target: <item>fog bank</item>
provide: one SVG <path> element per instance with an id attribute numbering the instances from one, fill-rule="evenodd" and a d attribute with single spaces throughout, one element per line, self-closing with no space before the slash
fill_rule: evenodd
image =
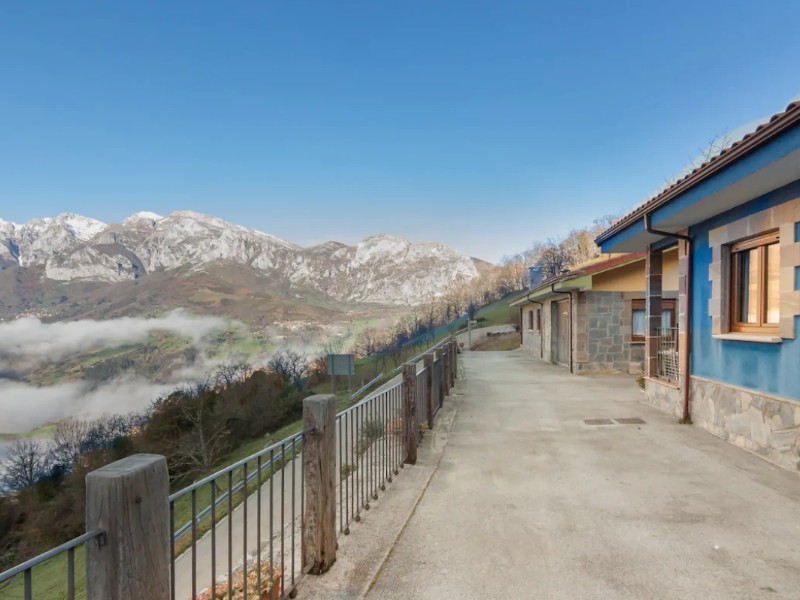
<path id="1" fill-rule="evenodd" d="M 29 431 L 46 423 L 53 422 L 71 416 L 84 419 L 91 419 L 106 414 L 138 412 L 146 409 L 152 401 L 175 388 L 175 384 L 156 384 L 138 377 L 126 377 L 98 385 L 85 382 L 73 382 L 44 387 L 32 386 L 22 382 L 0 380 L 0 433 L 13 433 Z"/>
<path id="2" fill-rule="evenodd" d="M 22 318 L 0 324 L 0 358 L 16 358 L 25 357 L 42 360 L 56 361 L 73 353 L 144 340 L 153 331 L 167 332 L 191 339 L 194 344 L 199 344 L 212 333 L 225 328 L 230 323 L 222 318 L 210 316 L 193 316 L 180 308 L 160 317 L 152 318 L 130 317 L 107 320 L 85 320 L 49 323 L 43 323 L 39 318 Z"/>

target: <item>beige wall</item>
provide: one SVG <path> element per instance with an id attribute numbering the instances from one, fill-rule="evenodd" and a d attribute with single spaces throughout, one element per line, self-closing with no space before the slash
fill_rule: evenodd
<path id="1" fill-rule="evenodd" d="M 532 304 L 523 306 L 521 326 L 522 336 L 522 349 L 534 357 L 541 358 L 542 344 L 541 335 L 532 329 L 529 329 L 530 315 L 533 314 L 534 324 L 534 328 L 536 325 L 535 312 L 539 305 Z M 541 324 L 544 326 L 544 322 Z"/>
<path id="2" fill-rule="evenodd" d="M 593 276 L 592 285 L 592 291 L 641 292 L 643 297 L 645 289 L 645 258 L 630 264 L 598 274 Z M 671 249 L 663 253 L 662 284 L 664 291 L 677 292 L 678 288 L 678 254 L 676 249 Z"/>

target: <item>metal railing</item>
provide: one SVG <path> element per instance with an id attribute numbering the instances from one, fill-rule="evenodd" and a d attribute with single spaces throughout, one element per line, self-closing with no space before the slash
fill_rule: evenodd
<path id="1" fill-rule="evenodd" d="M 361 511 L 370 509 L 370 500 L 378 499 L 378 492 L 386 489 L 385 484 L 393 480 L 392 476 L 398 474 L 403 465 L 402 406 L 403 382 L 399 381 L 336 415 L 336 429 L 338 504 L 337 534 L 349 534 L 351 522 L 360 520 Z"/>
<path id="2" fill-rule="evenodd" d="M 659 377 L 668 381 L 677 383 L 679 378 L 678 343 L 678 328 L 674 327 L 657 329 L 657 365 Z"/>
<path id="3" fill-rule="evenodd" d="M 401 375 L 337 415 L 332 396 L 315 396 L 304 401 L 304 429 L 168 496 L 168 473 L 164 457 L 137 454 L 102 468 L 107 473 L 94 479 L 91 502 L 87 491 L 87 528 L 90 532 L 1 574 L 0 584 L 21 577 L 20 598 L 34 599 L 33 568 L 67 553 L 66 598 L 83 597 L 84 587 L 75 583 L 76 551 L 88 542 L 101 544 L 87 549 L 96 559 L 86 562 L 86 587 L 103 597 L 111 588 L 147 590 L 138 595 L 176 600 L 259 599 L 279 600 L 296 595 L 297 585 L 308 572 L 325 572 L 334 547 L 321 553 L 307 540 L 332 539 L 346 533 L 406 463 L 415 464 L 420 429 L 426 421 L 429 427 L 454 381 L 455 345 L 445 340 L 434 354 L 429 348 L 423 365 L 416 356 Z M 120 571 L 116 557 L 120 551 L 142 558 L 138 564 L 127 564 Z M 330 502 L 330 513 L 321 508 L 319 493 Z M 122 492 L 136 502 L 116 502 Z M 325 464 L 330 475 L 323 475 L 318 466 Z M 113 525 L 97 530 L 110 517 Z M 330 493 L 321 489 L 331 481 Z M 169 554 L 169 562 L 158 558 Z"/>
<path id="4" fill-rule="evenodd" d="M 34 591 L 33 580 L 33 569 L 51 560 L 59 559 L 65 552 L 67 556 L 66 573 L 66 589 L 62 592 L 54 591 L 58 596 L 73 600 L 83 591 L 83 585 L 76 582 L 75 572 L 76 552 L 89 542 L 102 544 L 105 536 L 105 531 L 101 529 L 95 529 L 73 539 L 59 546 L 39 555 L 4 572 L 0 573 L 0 595 L 5 598 L 19 597 L 25 600 L 32 600 Z M 21 584 L 13 580 L 19 575 L 23 576 Z"/>
<path id="5" fill-rule="evenodd" d="M 169 496 L 170 514 L 171 599 L 176 600 L 194 599 L 213 600 L 223 593 L 226 598 L 272 598 L 276 600 L 292 593 L 302 576 L 299 553 L 303 526 L 304 497 L 303 472 L 299 459 L 305 431 L 301 431 L 223 469 Z M 175 533 L 176 512 L 190 511 L 188 548 L 179 548 Z M 206 534 L 201 536 L 197 507 L 199 498 L 208 499 L 210 525 Z"/>

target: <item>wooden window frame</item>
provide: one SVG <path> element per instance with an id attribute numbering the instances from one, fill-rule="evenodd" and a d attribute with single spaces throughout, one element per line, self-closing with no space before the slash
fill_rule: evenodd
<path id="1" fill-rule="evenodd" d="M 631 301 L 631 342 L 645 342 L 646 336 L 633 335 L 633 312 L 636 310 L 646 310 L 646 299 L 636 299 Z M 671 322 L 673 323 L 673 327 L 677 326 L 676 315 L 676 301 L 673 299 L 662 299 L 662 312 L 670 312 L 672 316 Z"/>
<path id="2" fill-rule="evenodd" d="M 730 244 L 728 249 L 730 258 L 728 267 L 730 283 L 728 290 L 730 302 L 729 325 L 730 332 L 760 334 L 779 334 L 779 323 L 766 323 L 767 297 L 767 254 L 764 250 L 767 246 L 780 243 L 778 230 Z M 758 280 L 755 300 L 758 323 L 748 323 L 739 321 L 739 296 L 738 292 L 740 280 L 739 260 L 737 254 L 743 251 L 757 249 Z"/>

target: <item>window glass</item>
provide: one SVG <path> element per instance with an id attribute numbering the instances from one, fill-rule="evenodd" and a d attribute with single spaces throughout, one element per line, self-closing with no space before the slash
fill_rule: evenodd
<path id="1" fill-rule="evenodd" d="M 669 328 L 673 327 L 673 311 L 669 309 L 663 309 L 661 316 L 661 328 Z"/>
<path id="2" fill-rule="evenodd" d="M 772 244 L 766 247 L 767 254 L 766 293 L 766 323 L 775 324 L 779 323 L 780 291 L 780 250 L 778 244 Z"/>
<path id="3" fill-rule="evenodd" d="M 645 309 L 632 309 L 632 336 L 639 337 L 645 337 Z"/>
<path id="4" fill-rule="evenodd" d="M 738 274 L 737 305 L 739 310 L 737 317 L 739 322 L 744 323 L 758 323 L 757 303 L 758 285 L 758 248 L 746 250 L 737 253 Z"/>

